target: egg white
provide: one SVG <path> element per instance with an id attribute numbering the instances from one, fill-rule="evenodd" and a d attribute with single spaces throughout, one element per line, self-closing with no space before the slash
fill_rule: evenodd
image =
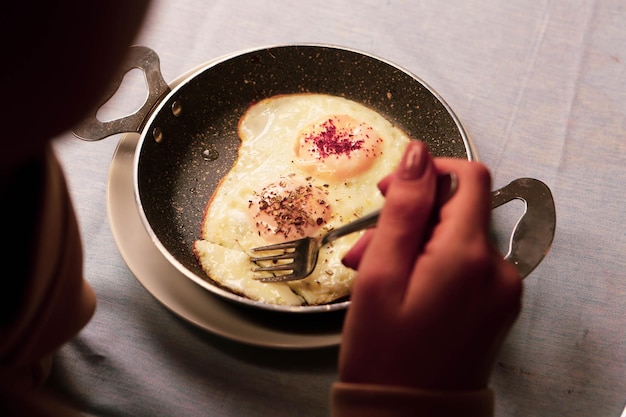
<path id="1" fill-rule="evenodd" d="M 377 187 L 377 182 L 395 169 L 409 140 L 407 135 L 375 111 L 359 103 L 340 97 L 322 94 L 295 94 L 270 97 L 250 106 L 239 122 L 240 147 L 237 160 L 231 170 L 223 179 L 207 205 L 201 231 L 201 238 L 194 243 L 194 251 L 205 273 L 214 281 L 236 293 L 257 301 L 274 304 L 291 305 L 314 305 L 327 303 L 349 296 L 356 272 L 342 265 L 341 259 L 363 233 L 354 233 L 325 246 L 320 250 L 317 267 L 312 275 L 303 280 L 283 283 L 263 283 L 257 280 L 263 274 L 251 271 L 256 265 L 249 260 L 252 248 L 268 244 L 250 220 L 249 207 L 255 193 L 281 178 L 295 178 L 304 180 L 326 192 L 332 215 L 329 220 L 314 233 L 316 237 L 383 206 L 383 198 Z M 348 115 L 371 126 L 381 137 L 380 154 L 367 170 L 349 178 L 317 178 L 309 172 L 304 172 L 294 152 L 297 137 L 304 129 L 322 119 L 334 115 Z"/>

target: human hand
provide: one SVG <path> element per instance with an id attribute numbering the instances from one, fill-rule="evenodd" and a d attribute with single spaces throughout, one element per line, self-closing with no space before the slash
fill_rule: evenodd
<path id="1" fill-rule="evenodd" d="M 480 389 L 487 385 L 496 353 L 520 310 L 522 286 L 518 273 L 488 241 L 488 229 L 490 214 L 490 174 L 480 163 L 456 159 L 432 159 L 421 142 L 414 141 L 409 145 L 398 170 L 378 184 L 386 199 L 377 227 L 367 233 L 344 258 L 345 264 L 358 270 L 344 327 L 339 366 L 340 380 L 344 382 L 401 386 L 437 390 Z M 455 172 L 459 185 L 454 195 L 441 207 L 438 224 L 432 226 L 431 214 L 435 205 L 436 175 L 445 172 Z"/>

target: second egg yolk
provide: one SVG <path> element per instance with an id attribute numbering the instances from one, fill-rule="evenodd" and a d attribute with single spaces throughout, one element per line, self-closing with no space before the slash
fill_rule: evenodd
<path id="1" fill-rule="evenodd" d="M 331 209 L 328 199 L 328 195 L 322 187 L 316 187 L 302 179 L 284 178 L 279 181 L 268 185 L 261 190 L 256 192 L 253 199 L 249 201 L 248 209 L 249 217 L 258 233 L 263 239 L 271 243 L 293 240 L 312 235 L 327 223 L 331 216 Z"/>

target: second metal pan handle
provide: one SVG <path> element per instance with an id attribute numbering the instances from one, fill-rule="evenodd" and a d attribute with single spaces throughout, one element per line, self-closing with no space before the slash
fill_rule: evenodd
<path id="1" fill-rule="evenodd" d="M 142 46 L 134 46 L 129 49 L 128 54 L 120 69 L 107 90 L 100 105 L 79 124 L 73 128 L 74 135 L 81 139 L 88 141 L 97 141 L 118 133 L 137 132 L 141 131 L 148 116 L 152 110 L 171 90 L 161 74 L 159 57 L 152 49 Z M 126 73 L 135 68 L 143 71 L 148 89 L 148 97 L 140 109 L 133 114 L 117 119 L 109 121 L 99 121 L 96 116 L 97 110 L 113 96 L 119 88 Z"/>
<path id="2" fill-rule="evenodd" d="M 511 236 L 509 250 L 505 259 L 513 264 L 519 272 L 522 278 L 526 277 L 541 261 L 550 249 L 556 229 L 556 212 L 552 194 L 547 185 L 537 179 L 529 178 L 520 178 L 513 181 L 506 186 L 492 193 L 492 210 L 515 199 L 523 200 L 527 208 L 517 224 Z"/>

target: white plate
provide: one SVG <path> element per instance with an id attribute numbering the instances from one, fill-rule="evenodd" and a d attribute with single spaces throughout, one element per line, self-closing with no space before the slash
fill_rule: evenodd
<path id="1" fill-rule="evenodd" d="M 160 252 L 151 240 L 140 219 L 133 191 L 133 165 L 135 149 L 139 138 L 139 134 L 127 134 L 122 137 L 113 157 L 108 179 L 107 204 L 111 227 L 116 244 L 124 260 L 134 275 L 150 294 L 175 314 L 203 329 L 231 340 L 258 346 L 291 349 L 316 348 L 334 346 L 340 344 L 344 311 L 297 315 L 281 312 L 274 312 L 239 306 L 219 298 L 198 285 L 179 272 Z"/>

